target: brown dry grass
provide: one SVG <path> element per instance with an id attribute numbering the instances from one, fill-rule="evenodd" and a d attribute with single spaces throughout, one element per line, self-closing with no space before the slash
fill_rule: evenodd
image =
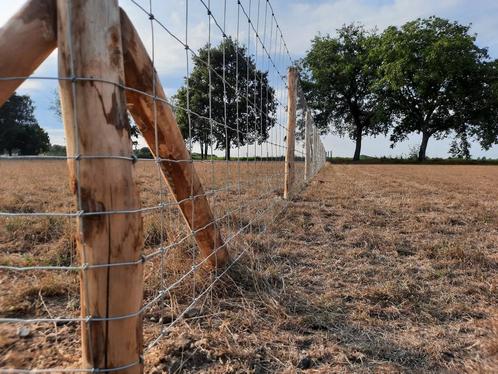
<path id="1" fill-rule="evenodd" d="M 234 242 L 232 250 L 239 251 L 250 246 L 247 254 L 188 316 L 165 335 L 164 339 L 146 355 L 148 372 L 294 372 L 304 370 L 317 373 L 348 372 L 496 372 L 498 348 L 497 306 L 498 302 L 498 167 L 460 166 L 328 165 L 277 219 L 265 217 Z M 1 314 L 25 317 L 32 315 L 77 315 L 77 280 L 68 275 L 3 273 L 0 279 Z M 28 222 L 14 218 L 0 228 L 0 261 L 17 265 L 39 263 L 75 263 L 69 220 Z M 30 211 L 45 210 L 72 210 L 71 198 L 65 188 L 65 165 L 55 163 L 42 172 L 35 165 L 31 171 L 36 177 L 23 179 L 21 175 L 33 164 L 0 166 L 3 178 L 0 182 L 0 210 Z M 14 329 L 7 329 L 0 340 L 0 366 L 77 366 L 78 348 L 77 325 L 60 323 L 58 327 L 40 325 L 25 339 L 18 338 Z M 270 203 L 281 191 L 281 164 L 255 166 L 248 162 L 241 174 L 246 187 L 239 196 L 236 192 L 217 194 L 213 203 L 218 216 L 240 203 L 265 194 L 271 197 L 254 204 L 253 209 L 235 213 L 222 226 L 226 236 Z M 191 300 L 192 284 L 191 280 L 172 294 L 163 307 L 151 309 L 145 316 L 145 337 L 148 342 Z M 158 181 L 152 163 L 136 167 L 144 205 L 157 204 Z M 163 264 L 167 282 L 183 273 L 192 255 L 189 243 L 168 254 Z M 229 180 L 236 181 L 236 170 L 217 166 L 212 180 L 210 165 L 197 165 L 208 188 L 219 188 Z M 161 230 L 157 216 L 147 215 L 145 219 L 149 250 L 158 244 Z M 157 272 L 159 263 L 151 263 L 146 280 L 146 297 L 151 297 L 161 284 Z M 169 225 L 163 229 L 169 242 L 186 233 L 180 225 Z M 279 175 L 272 184 L 256 176 L 263 172 Z M 201 292 L 209 278 L 197 276 L 195 292 Z M 176 210 L 167 212 L 168 221 L 178 222 Z M 267 233 L 257 235 L 271 221 L 275 221 Z"/>

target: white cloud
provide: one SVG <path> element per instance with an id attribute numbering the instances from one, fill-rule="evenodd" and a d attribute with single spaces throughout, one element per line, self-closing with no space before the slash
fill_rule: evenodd
<path id="1" fill-rule="evenodd" d="M 359 22 L 370 28 L 377 27 L 381 30 L 390 25 L 400 25 L 414 18 L 435 15 L 459 21 L 465 24 L 472 23 L 474 32 L 479 34 L 478 42 L 482 45 L 497 48 L 496 35 L 496 16 L 498 12 L 498 2 L 493 0 L 476 0 L 472 1 L 462 0 L 393 0 L 379 5 L 379 1 L 353 0 L 338 0 L 314 2 L 302 0 L 291 4 L 279 2 L 280 7 L 278 15 L 291 52 L 299 56 L 303 54 L 309 47 L 310 41 L 317 33 L 332 34 L 344 24 Z M 494 55 L 498 55 L 496 48 Z"/>
<path id="2" fill-rule="evenodd" d="M 33 79 L 29 79 L 25 81 L 24 81 L 18 89 L 17 91 L 21 94 L 31 94 L 36 91 L 40 91 L 44 89 L 44 85 L 42 81 L 41 80 Z"/>

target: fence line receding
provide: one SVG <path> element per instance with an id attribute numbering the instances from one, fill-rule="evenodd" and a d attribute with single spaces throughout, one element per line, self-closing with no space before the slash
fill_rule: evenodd
<path id="1" fill-rule="evenodd" d="M 301 89 L 298 75 L 270 0 L 227 1 L 185 0 L 183 9 L 170 10 L 165 2 L 129 0 L 30 0 L 0 31 L 0 107 L 18 89 L 22 90 L 31 83 L 57 85 L 61 120 L 64 127 L 66 155 L 13 155 L 0 157 L 0 188 L 5 194 L 0 200 L 0 328 L 5 336 L 16 336 L 9 349 L 12 354 L 26 349 L 23 335 L 56 336 L 47 350 L 39 349 L 19 365 L 8 357 L 0 359 L 0 368 L 18 372 L 143 372 L 149 354 L 180 321 L 197 309 L 216 284 L 247 251 L 283 209 L 324 164 L 326 153 Z M 57 48 L 58 72 L 47 76 L 32 75 Z M 130 122 L 138 129 L 140 146 L 148 147 L 146 154 L 133 150 Z M 64 352 L 80 352 L 75 359 L 61 358 Z M 175 95 L 166 96 L 176 84 Z M 173 76 L 184 76 L 180 83 Z"/>

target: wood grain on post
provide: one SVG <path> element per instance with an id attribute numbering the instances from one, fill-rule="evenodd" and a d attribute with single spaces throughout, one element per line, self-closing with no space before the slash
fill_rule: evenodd
<path id="1" fill-rule="evenodd" d="M 56 13 L 55 0 L 30 0 L 0 29 L 0 78 L 25 77 L 30 76 L 36 69 L 50 54 L 56 48 Z M 0 79 L 0 107 L 5 103 L 19 86 L 23 83 L 25 79 Z"/>
<path id="2" fill-rule="evenodd" d="M 288 113 L 287 134 L 286 138 L 287 144 L 285 160 L 285 173 L 284 196 L 284 200 L 289 198 L 294 180 L 295 168 L 294 162 L 295 142 L 296 112 L 297 90 L 297 69 L 294 67 L 290 67 L 288 73 Z"/>
<path id="3" fill-rule="evenodd" d="M 160 167 L 169 189 L 179 203 L 179 208 L 185 220 L 195 235 L 195 239 L 202 256 L 206 258 L 211 267 L 222 266 L 228 262 L 229 256 L 220 232 L 215 223 L 214 217 L 200 180 L 191 160 L 191 156 L 188 151 L 172 110 L 166 101 L 166 96 L 146 50 L 137 32 L 125 12 L 121 9 L 121 23 L 124 53 L 124 61 L 126 86 L 153 95 L 155 85 L 155 94 L 161 100 L 156 100 L 156 112 L 154 112 L 154 98 L 132 90 L 126 91 L 128 109 L 154 156 L 163 159 L 160 163 Z M 155 128 L 157 124 L 157 146 Z"/>
<path id="4" fill-rule="evenodd" d="M 66 77 L 99 78 L 118 83 L 124 82 L 119 10 L 117 0 L 57 0 L 58 22 L 59 74 Z M 131 157 L 132 151 L 124 91 L 115 85 L 95 80 L 60 80 L 61 105 L 67 143 L 68 156 L 114 155 Z M 86 212 L 105 212 L 134 209 L 140 206 L 139 194 L 133 179 L 133 165 L 130 160 L 114 159 L 82 159 L 78 161 L 69 160 L 70 182 L 73 193 L 78 195 L 81 202 L 80 209 Z M 83 262 L 91 265 L 136 261 L 141 258 L 143 246 L 143 232 L 141 215 L 136 213 L 102 214 L 79 217 L 78 226 L 77 246 Z M 143 264 L 135 265 L 91 268 L 81 271 L 81 317 L 110 318 L 130 315 L 138 312 L 142 306 L 143 288 Z M 131 365 L 128 369 L 120 369 L 118 373 L 140 373 L 144 370 L 141 362 L 142 348 L 142 315 L 114 320 L 82 322 L 83 364 L 85 368 L 110 369 Z"/>

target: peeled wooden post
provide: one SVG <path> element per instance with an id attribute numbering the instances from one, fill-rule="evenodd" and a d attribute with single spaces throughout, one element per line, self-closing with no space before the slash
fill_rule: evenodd
<path id="1" fill-rule="evenodd" d="M 0 78 L 25 77 L 30 76 L 36 69 L 50 54 L 56 48 L 56 15 L 55 0 L 30 0 L 0 29 Z M 4 104 L 18 87 L 23 83 L 25 79 L 0 79 L 0 107 Z"/>
<path id="2" fill-rule="evenodd" d="M 295 143 L 296 111 L 297 91 L 297 69 L 294 67 L 290 67 L 288 73 L 288 113 L 287 136 L 286 135 L 287 144 L 285 160 L 285 174 L 284 195 L 284 199 L 289 199 L 291 190 L 294 179 L 295 169 L 294 161 Z"/>
<path id="3" fill-rule="evenodd" d="M 311 132 L 311 115 L 310 111 L 306 111 L 305 118 L 305 170 L 304 174 L 305 176 L 305 180 L 309 179 L 311 175 L 312 165 Z"/>
<path id="4" fill-rule="evenodd" d="M 132 153 L 124 91 L 113 84 L 87 80 L 93 77 L 124 84 L 124 78 L 119 11 L 117 0 L 57 0 L 58 22 L 59 74 L 64 77 L 76 77 L 72 80 L 60 80 L 62 112 L 67 142 L 68 156 L 112 155 L 129 157 Z M 91 319 L 82 323 L 83 367 L 95 369 L 114 369 L 120 373 L 140 373 L 144 370 L 141 362 L 142 350 L 142 315 L 135 315 L 142 307 L 143 287 L 143 267 L 141 263 L 133 265 L 91 268 L 92 265 L 130 262 L 140 260 L 143 247 L 143 232 L 141 215 L 136 213 L 117 213 L 79 216 L 77 246 L 83 261 L 91 267 L 81 271 L 81 317 Z M 140 206 L 139 194 L 133 179 L 133 163 L 129 160 L 103 158 L 91 159 L 83 158 L 78 161 L 69 159 L 70 182 L 73 193 L 79 196 L 81 204 L 78 208 L 86 213 L 136 209 Z M 122 317 L 121 319 L 97 321 L 92 319 Z M 128 369 L 115 369 L 129 365 Z"/>
<path id="5" fill-rule="evenodd" d="M 191 229 L 195 234 L 195 239 L 202 255 L 207 260 L 211 267 L 222 266 L 228 262 L 228 252 L 221 236 L 198 175 L 191 161 L 191 156 L 188 151 L 172 110 L 166 101 L 166 96 L 145 48 L 138 34 L 125 12 L 121 9 L 121 23 L 124 54 L 124 59 L 126 86 L 153 95 L 155 84 L 156 102 L 156 113 L 154 113 L 154 98 L 129 89 L 126 93 L 128 108 L 135 122 L 154 156 L 163 159 L 160 163 L 160 168 L 172 194 L 179 203 L 179 207 L 184 218 Z M 155 128 L 157 124 L 157 146 Z"/>

